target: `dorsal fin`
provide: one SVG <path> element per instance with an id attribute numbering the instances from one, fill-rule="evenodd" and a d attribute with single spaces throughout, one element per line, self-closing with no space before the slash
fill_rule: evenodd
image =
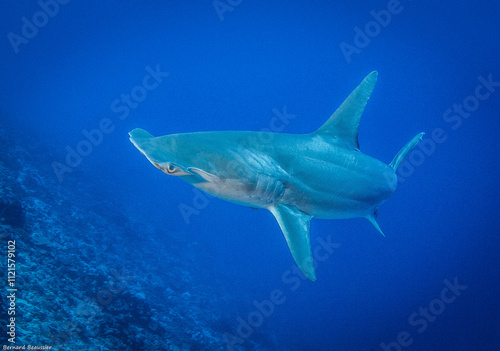
<path id="1" fill-rule="evenodd" d="M 377 71 L 373 71 L 365 77 L 363 81 L 358 85 L 333 114 L 314 134 L 321 135 L 325 135 L 337 139 L 342 139 L 351 148 L 359 149 L 358 136 L 358 130 L 361 116 L 377 81 Z"/>

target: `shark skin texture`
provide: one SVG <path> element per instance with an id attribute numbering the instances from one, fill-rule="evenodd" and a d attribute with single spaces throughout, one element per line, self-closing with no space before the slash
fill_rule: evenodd
<path id="1" fill-rule="evenodd" d="M 174 134 L 156 137 L 141 129 L 135 129 L 129 133 L 131 142 L 156 167 L 169 175 L 175 176 L 212 195 L 230 202 L 250 207 L 267 209 L 274 215 L 284 235 L 295 262 L 308 279 L 315 282 L 316 278 L 311 249 L 309 228 L 311 219 L 342 219 L 360 217 L 366 218 L 383 234 L 375 219 L 380 205 L 393 194 L 397 186 L 397 170 L 421 139 L 424 133 L 419 133 L 405 145 L 388 165 L 361 152 L 358 141 L 358 129 L 361 116 L 377 81 L 377 71 L 369 73 L 327 121 L 315 132 L 307 134 L 270 133 L 265 142 L 259 142 L 258 132 L 244 131 L 223 131 Z"/>

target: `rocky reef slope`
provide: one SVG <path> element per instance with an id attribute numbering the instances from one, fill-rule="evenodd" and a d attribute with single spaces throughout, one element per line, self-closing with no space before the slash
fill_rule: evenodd
<path id="1" fill-rule="evenodd" d="M 179 257 L 183 251 L 173 238 L 167 251 L 159 255 L 153 241 L 146 238 L 158 236 L 158 228 L 142 223 L 140 234 L 122 212 L 115 198 L 104 194 L 97 199 L 84 183 L 74 179 L 65 180 L 64 188 L 53 175 L 50 165 L 53 154 L 31 138 L 29 142 L 0 127 L 0 236 L 4 248 L 9 240 L 16 241 L 16 331 L 17 345 L 51 345 L 53 350 L 227 350 L 224 333 L 232 331 L 241 303 L 225 292 L 223 286 L 212 279 L 200 279 L 195 273 L 188 257 Z M 276 342 L 262 331 L 260 335 L 233 349 L 237 350 L 278 350 Z M 3 322 L 7 317 L 8 301 L 2 297 L 0 314 Z M 7 285 L 6 257 L 2 257 L 2 281 Z"/>

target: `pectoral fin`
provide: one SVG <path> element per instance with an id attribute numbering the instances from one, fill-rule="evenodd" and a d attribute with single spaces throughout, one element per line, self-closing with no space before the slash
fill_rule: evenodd
<path id="1" fill-rule="evenodd" d="M 293 206 L 281 205 L 268 208 L 277 220 L 288 244 L 289 248 L 296 263 L 306 277 L 312 281 L 316 281 L 316 277 L 314 268 L 310 242 L 310 236 L 309 232 L 310 226 L 310 221 L 312 217 L 302 212 Z"/>

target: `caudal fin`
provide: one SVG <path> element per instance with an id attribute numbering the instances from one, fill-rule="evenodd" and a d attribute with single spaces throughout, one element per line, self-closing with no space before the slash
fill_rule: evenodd
<path id="1" fill-rule="evenodd" d="M 396 155 L 389 165 L 393 169 L 395 173 L 408 157 L 410 153 L 415 147 L 422 138 L 425 133 L 421 132 L 410 140 Z M 378 212 L 378 206 L 374 211 L 374 212 L 366 217 L 381 234 L 385 237 L 385 235 L 377 223 L 376 219 Z"/>
<path id="2" fill-rule="evenodd" d="M 401 165 L 408 157 L 410 153 L 415 147 L 422 139 L 422 138 L 425 133 L 422 132 L 417 135 L 410 140 L 396 155 L 389 165 L 391 167 L 396 171 L 398 170 Z"/>

